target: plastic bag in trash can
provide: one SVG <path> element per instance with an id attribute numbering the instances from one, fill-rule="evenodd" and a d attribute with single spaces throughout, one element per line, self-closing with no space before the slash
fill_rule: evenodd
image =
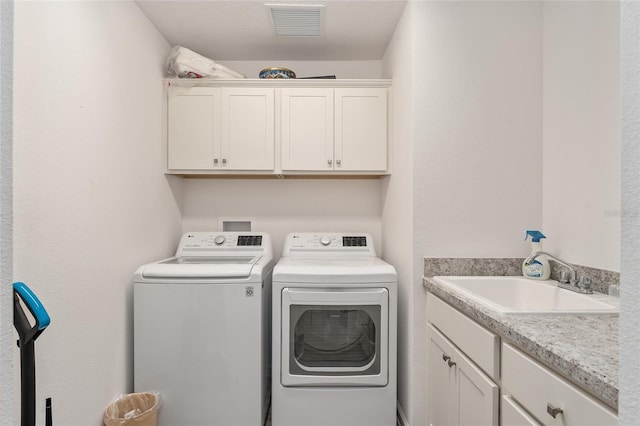
<path id="1" fill-rule="evenodd" d="M 141 393 L 126 394 L 121 396 L 107 407 L 104 413 L 104 422 L 106 426 L 123 426 L 127 425 L 144 426 L 157 426 L 157 413 L 160 399 L 158 392 L 145 392 Z"/>

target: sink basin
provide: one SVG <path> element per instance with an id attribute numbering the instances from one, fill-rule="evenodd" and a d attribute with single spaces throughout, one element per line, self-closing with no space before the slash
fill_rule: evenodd
<path id="1" fill-rule="evenodd" d="M 438 276 L 433 278 L 438 282 L 475 300 L 486 305 L 490 308 L 503 313 L 518 314 L 548 314 L 552 313 L 575 314 L 619 313 L 619 298 L 601 294 L 586 295 L 563 289 L 557 287 L 557 281 L 550 280 L 538 281 L 515 276 L 508 277 L 496 276 Z"/>

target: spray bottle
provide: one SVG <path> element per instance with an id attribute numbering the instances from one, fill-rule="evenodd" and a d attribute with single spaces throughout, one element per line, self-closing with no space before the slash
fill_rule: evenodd
<path id="1" fill-rule="evenodd" d="M 549 262 L 544 255 L 539 255 L 532 263 L 528 265 L 523 262 L 522 268 L 523 276 L 531 279 L 546 280 L 549 278 L 551 270 Z M 525 238 L 526 241 L 530 235 L 532 239 L 532 254 L 535 252 L 542 251 L 542 246 L 541 239 L 546 238 L 540 231 L 534 230 L 527 230 Z"/>

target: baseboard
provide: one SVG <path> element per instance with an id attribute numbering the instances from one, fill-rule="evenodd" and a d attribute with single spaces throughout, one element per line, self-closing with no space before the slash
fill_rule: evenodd
<path id="1" fill-rule="evenodd" d="M 405 414 L 402 409 L 402 408 L 398 402 L 397 404 L 397 426 L 409 426 L 409 423 Z"/>

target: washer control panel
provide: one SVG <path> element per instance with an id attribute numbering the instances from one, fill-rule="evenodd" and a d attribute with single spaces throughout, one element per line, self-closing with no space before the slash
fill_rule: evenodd
<path id="1" fill-rule="evenodd" d="M 375 256 L 375 250 L 373 241 L 370 235 L 361 233 L 294 233 L 288 235 L 284 245 L 283 256 L 291 255 L 291 253 L 316 253 L 321 252 L 334 253 L 363 253 L 371 256 Z"/>
<path id="2" fill-rule="evenodd" d="M 257 232 L 191 232 L 183 235 L 177 249 L 177 256 L 187 253 L 199 253 L 203 255 L 207 253 L 221 253 L 226 251 L 233 252 L 271 252 L 271 242 L 268 234 Z"/>

